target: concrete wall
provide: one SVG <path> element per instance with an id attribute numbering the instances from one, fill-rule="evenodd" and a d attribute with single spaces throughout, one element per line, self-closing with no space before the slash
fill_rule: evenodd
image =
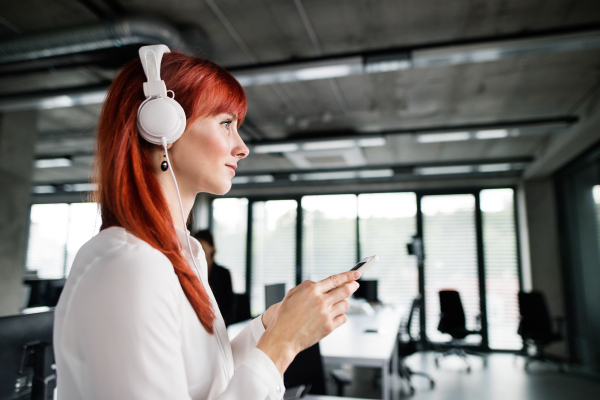
<path id="1" fill-rule="evenodd" d="M 30 195 L 30 185 L 33 166 L 34 150 L 36 135 L 36 111 L 22 111 L 0 115 L 0 316 L 19 313 L 22 296 L 22 283 L 27 241 L 27 234 L 29 219 Z"/>
<path id="2" fill-rule="evenodd" d="M 565 306 L 563 277 L 559 249 L 558 223 L 555 190 L 553 180 L 548 177 L 540 179 L 528 180 L 524 182 L 523 187 L 525 200 L 529 249 L 531 288 L 542 291 L 546 295 L 551 316 L 565 316 Z M 567 340 L 548 346 L 548 352 L 564 357 L 568 356 Z"/>

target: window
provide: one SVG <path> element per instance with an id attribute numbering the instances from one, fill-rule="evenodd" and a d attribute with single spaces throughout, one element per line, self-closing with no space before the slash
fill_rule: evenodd
<path id="1" fill-rule="evenodd" d="M 424 196 L 421 203 L 423 218 L 423 225 L 425 264 L 425 280 L 427 335 L 432 341 L 447 341 L 448 337 L 437 330 L 440 316 L 439 291 L 445 289 L 457 290 L 460 294 L 465 314 L 468 329 L 476 329 L 476 318 L 480 313 L 480 306 L 475 217 L 475 197 L 470 194 L 446 195 Z M 469 335 L 466 340 L 470 342 L 480 342 L 480 337 L 476 335 Z"/>
<path id="2" fill-rule="evenodd" d="M 370 255 L 377 254 L 380 260 L 374 268 L 370 269 L 365 279 L 378 279 L 378 296 L 381 301 L 408 307 L 418 293 L 418 271 L 416 258 L 407 254 L 406 245 L 410 240 L 412 235 L 416 233 L 416 195 L 412 193 L 384 193 L 382 194 L 362 194 L 358 196 L 358 208 L 361 258 Z"/>
<path id="3" fill-rule="evenodd" d="M 302 198 L 303 222 L 303 242 L 302 247 L 303 279 L 318 281 L 326 278 L 331 275 L 350 270 L 357 263 L 357 195 L 327 195 L 325 196 L 306 196 Z"/>
<path id="4" fill-rule="evenodd" d="M 36 274 L 39 279 L 59 279 L 67 277 L 76 254 L 82 245 L 98 233 L 101 222 L 97 205 L 93 203 L 76 203 L 72 204 L 35 204 L 31 207 L 29 236 L 27 253 L 26 268 L 27 272 Z"/>
<path id="5" fill-rule="evenodd" d="M 517 333 L 519 321 L 518 297 L 519 285 L 518 267 L 514 213 L 514 194 L 512 189 L 490 189 L 480 191 L 480 206 L 482 214 L 482 222 L 484 249 L 484 259 L 486 283 L 486 307 L 488 327 L 489 346 L 493 349 L 512 349 L 517 350 L 522 348 L 522 340 Z"/>
<path id="6" fill-rule="evenodd" d="M 215 257 L 215 261 L 230 271 L 232 278 L 232 283 L 234 292 L 239 293 L 246 293 L 246 256 L 248 199 L 244 198 L 228 198 L 226 199 L 215 199 L 213 202 L 213 233 L 216 252 Z"/>
<path id="7" fill-rule="evenodd" d="M 252 290 L 252 297 L 251 301 L 252 315 L 258 315 L 265 311 L 265 295 L 264 286 L 269 284 L 286 283 L 286 291 L 295 286 L 296 276 L 296 228 L 297 202 L 293 200 L 282 200 L 278 201 L 262 201 L 252 203 L 252 274 L 251 278 Z"/>

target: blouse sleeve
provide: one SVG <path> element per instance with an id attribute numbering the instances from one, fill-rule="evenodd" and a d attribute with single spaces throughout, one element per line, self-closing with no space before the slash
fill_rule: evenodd
<path id="1" fill-rule="evenodd" d="M 86 272 L 86 279 L 80 281 L 76 290 L 80 293 L 69 307 L 68 314 L 75 316 L 71 321 L 77 321 L 79 337 L 73 339 L 79 342 L 81 362 L 86 363 L 89 373 L 82 385 L 86 385 L 97 399 L 190 400 L 182 352 L 182 342 L 179 330 L 181 319 L 177 305 L 182 301 L 176 288 L 179 283 L 169 260 L 160 252 L 137 245 L 125 251 L 115 251 L 102 257 L 102 265 L 91 265 Z"/>
<path id="2" fill-rule="evenodd" d="M 248 355 L 256 346 L 260 338 L 265 331 L 262 321 L 262 316 L 259 316 L 251 321 L 231 342 L 231 346 L 234 360 L 234 365 L 236 370 L 242 365 Z"/>

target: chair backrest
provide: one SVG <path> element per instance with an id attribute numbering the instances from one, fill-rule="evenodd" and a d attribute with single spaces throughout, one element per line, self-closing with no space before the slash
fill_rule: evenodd
<path id="1" fill-rule="evenodd" d="M 537 291 L 532 291 L 528 293 L 520 291 L 518 295 L 519 307 L 521 319 L 519 326 L 518 333 L 525 339 L 529 338 L 534 339 L 537 337 L 547 335 L 552 333 L 552 323 L 543 292 Z"/>
<path id="2" fill-rule="evenodd" d="M 415 316 L 417 310 L 419 310 L 422 296 L 418 295 L 414 300 L 413 298 L 411 305 L 409 313 L 406 319 L 403 319 L 401 326 L 401 334 L 408 336 L 410 341 L 414 340 L 411 334 L 410 329 L 411 331 L 412 322 Z"/>
<path id="3" fill-rule="evenodd" d="M 412 322 L 414 318 L 416 311 L 419 310 L 422 296 L 418 295 L 412 302 L 410 310 L 407 318 L 403 322 L 401 326 L 401 330 L 398 339 L 398 353 L 401 358 L 411 355 L 418 351 L 418 347 L 417 340 L 412 337 L 411 330 Z"/>
<path id="4" fill-rule="evenodd" d="M 363 298 L 369 302 L 378 302 L 378 280 L 363 280 L 361 279 L 358 281 L 360 285 L 359 288 L 355 291 L 354 296 L 358 298 Z"/>
<path id="5" fill-rule="evenodd" d="M 283 300 L 285 296 L 286 292 L 286 287 L 285 283 L 280 283 L 276 284 L 265 285 L 264 290 L 265 288 L 265 309 L 267 309 L 271 306 Z"/>
<path id="6" fill-rule="evenodd" d="M 454 290 L 441 290 L 439 293 L 440 307 L 441 315 L 438 330 L 443 333 L 450 333 L 456 330 L 466 329 L 466 322 L 465 315 L 459 293 Z"/>
<path id="7" fill-rule="evenodd" d="M 52 346 L 54 311 L 50 311 L 31 314 L 23 314 L 0 317 L 0 399 L 32 398 L 36 399 L 45 397 L 35 397 L 52 390 L 55 384 L 55 373 L 52 367 L 54 360 Z M 32 383 L 31 387 L 24 385 L 16 388 L 17 379 L 21 383 Z"/>
<path id="8" fill-rule="evenodd" d="M 240 322 L 246 320 L 251 319 L 250 304 L 249 295 L 246 293 L 238 294 L 240 293 L 235 293 L 234 296 L 235 305 L 234 312 L 234 319 L 232 323 Z"/>
<path id="9" fill-rule="evenodd" d="M 289 388 L 301 385 L 312 385 L 309 394 L 326 395 L 325 378 L 322 357 L 320 351 L 319 342 L 301 352 L 297 355 L 283 375 L 285 386 Z"/>

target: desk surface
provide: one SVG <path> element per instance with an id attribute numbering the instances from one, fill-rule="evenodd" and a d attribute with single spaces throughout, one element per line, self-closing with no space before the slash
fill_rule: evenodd
<path id="1" fill-rule="evenodd" d="M 385 362 L 389 361 L 395 345 L 396 337 L 404 311 L 401 307 L 384 306 L 376 307 L 374 315 L 356 314 L 348 314 L 348 321 L 320 342 L 320 350 L 325 362 L 330 363 L 349 363 L 355 365 L 379 367 Z M 250 322 L 245 321 L 229 326 L 228 331 L 231 340 Z"/>
<path id="2" fill-rule="evenodd" d="M 362 315 L 350 314 L 346 323 L 334 331 L 320 342 L 321 353 L 325 361 L 332 363 L 349 363 L 354 365 L 371 366 L 377 367 L 390 360 L 396 342 L 396 338 L 403 314 L 403 309 L 399 307 L 384 306 L 376 307 L 374 315 Z"/>
<path id="3" fill-rule="evenodd" d="M 330 396 L 322 395 L 307 395 L 303 397 L 299 400 L 367 400 L 365 399 L 354 398 L 344 397 Z"/>

